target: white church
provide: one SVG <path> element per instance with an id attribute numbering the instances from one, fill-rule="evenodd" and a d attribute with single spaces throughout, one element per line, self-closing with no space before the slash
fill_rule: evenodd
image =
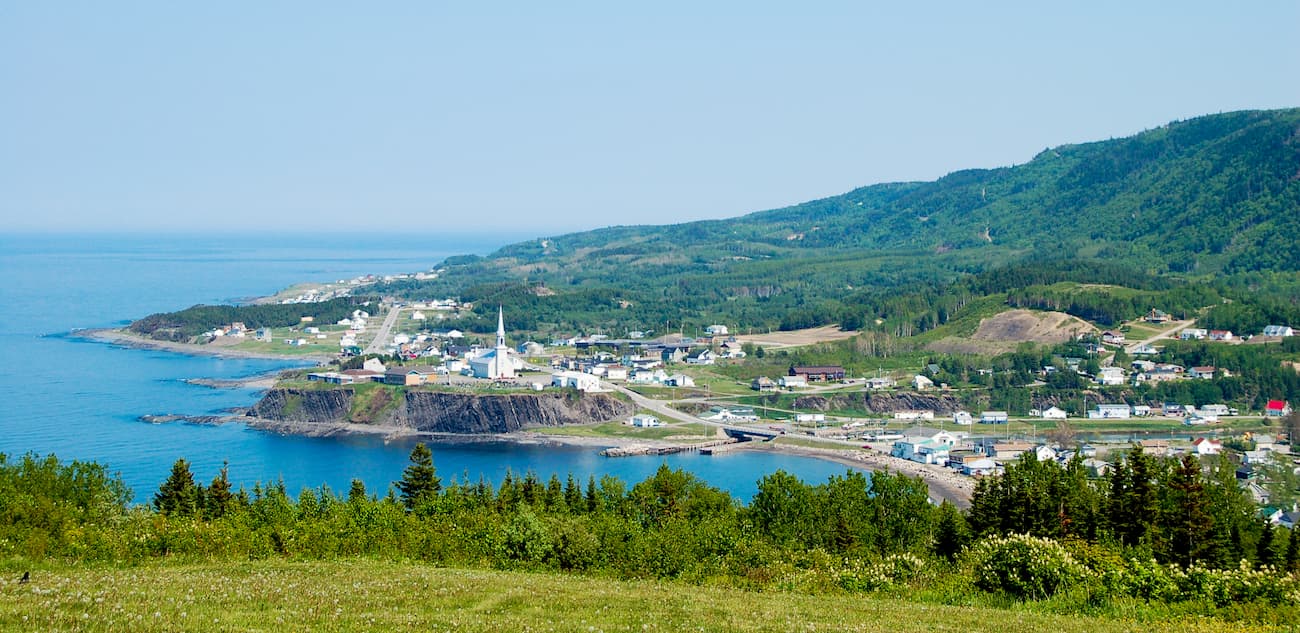
<path id="1" fill-rule="evenodd" d="M 522 369 L 522 362 L 518 357 L 513 357 L 505 342 L 505 335 L 503 309 L 499 307 L 497 337 L 495 348 L 480 355 L 469 359 L 470 368 L 474 377 L 488 379 L 514 379 L 517 375 L 517 371 Z"/>

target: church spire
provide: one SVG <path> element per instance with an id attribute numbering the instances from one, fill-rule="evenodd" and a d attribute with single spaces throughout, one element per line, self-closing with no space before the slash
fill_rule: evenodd
<path id="1" fill-rule="evenodd" d="M 505 332 L 503 314 L 503 308 L 499 305 L 497 336 L 496 346 L 498 349 L 506 347 L 505 340 Z"/>

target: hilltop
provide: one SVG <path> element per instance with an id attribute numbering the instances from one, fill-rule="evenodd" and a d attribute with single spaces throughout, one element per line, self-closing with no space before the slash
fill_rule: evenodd
<path id="1" fill-rule="evenodd" d="M 457 295 L 466 299 L 520 306 L 511 329 L 561 329 L 597 324 L 651 330 L 683 320 L 732 322 L 744 327 L 794 329 L 826 324 L 865 292 L 958 282 L 976 273 L 1032 262 L 1064 259 L 1103 262 L 1162 278 L 1187 279 L 1284 273 L 1291 282 L 1300 267 L 1300 254 L 1292 248 L 1300 223 L 1300 109 L 1215 114 L 1172 123 L 1125 138 L 1050 148 L 1020 166 L 955 172 L 935 181 L 877 184 L 827 198 L 735 218 L 661 226 L 619 226 L 511 244 L 486 257 L 448 258 L 438 279 L 380 284 L 376 292 L 411 297 Z"/>

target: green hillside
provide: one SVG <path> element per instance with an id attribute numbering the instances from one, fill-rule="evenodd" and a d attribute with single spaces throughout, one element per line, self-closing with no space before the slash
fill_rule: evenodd
<path id="1" fill-rule="evenodd" d="M 1197 280 L 1284 272 L 1281 287 L 1291 289 L 1300 270 L 1300 252 L 1293 247 L 1300 224 L 1300 109 L 1219 114 L 1177 122 L 1127 138 L 1049 148 L 1021 166 L 956 172 L 933 182 L 877 184 L 832 197 L 730 219 L 661 226 L 621 226 L 513 244 L 487 257 L 456 257 L 445 262 L 446 274 L 433 281 L 403 281 L 380 287 L 380 291 L 413 297 L 455 293 L 467 299 L 515 305 L 512 328 L 545 330 L 584 327 L 658 329 L 685 320 L 695 325 L 717 320 L 755 328 L 819 324 L 853 304 L 852 295 L 885 289 L 943 285 L 975 273 L 1029 261 L 1067 259 L 1104 261 L 1151 275 Z"/>

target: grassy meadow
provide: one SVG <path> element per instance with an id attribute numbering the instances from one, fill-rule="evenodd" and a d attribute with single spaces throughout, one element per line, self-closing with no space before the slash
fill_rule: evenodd
<path id="1" fill-rule="evenodd" d="M 213 564 L 152 564 L 136 567 L 51 566 L 33 569 L 31 583 L 17 584 L 20 572 L 13 561 L 3 564 L 7 578 L 0 586 L 0 629 L 19 631 L 640 631 L 950 631 L 963 633 L 1033 631 L 1198 631 L 1269 630 L 1273 628 L 1190 618 L 1149 621 L 1051 613 L 1049 607 L 924 604 L 885 597 L 758 592 L 653 581 L 621 581 L 595 577 L 439 568 L 420 564 L 356 559 L 305 563 L 278 560 Z"/>

